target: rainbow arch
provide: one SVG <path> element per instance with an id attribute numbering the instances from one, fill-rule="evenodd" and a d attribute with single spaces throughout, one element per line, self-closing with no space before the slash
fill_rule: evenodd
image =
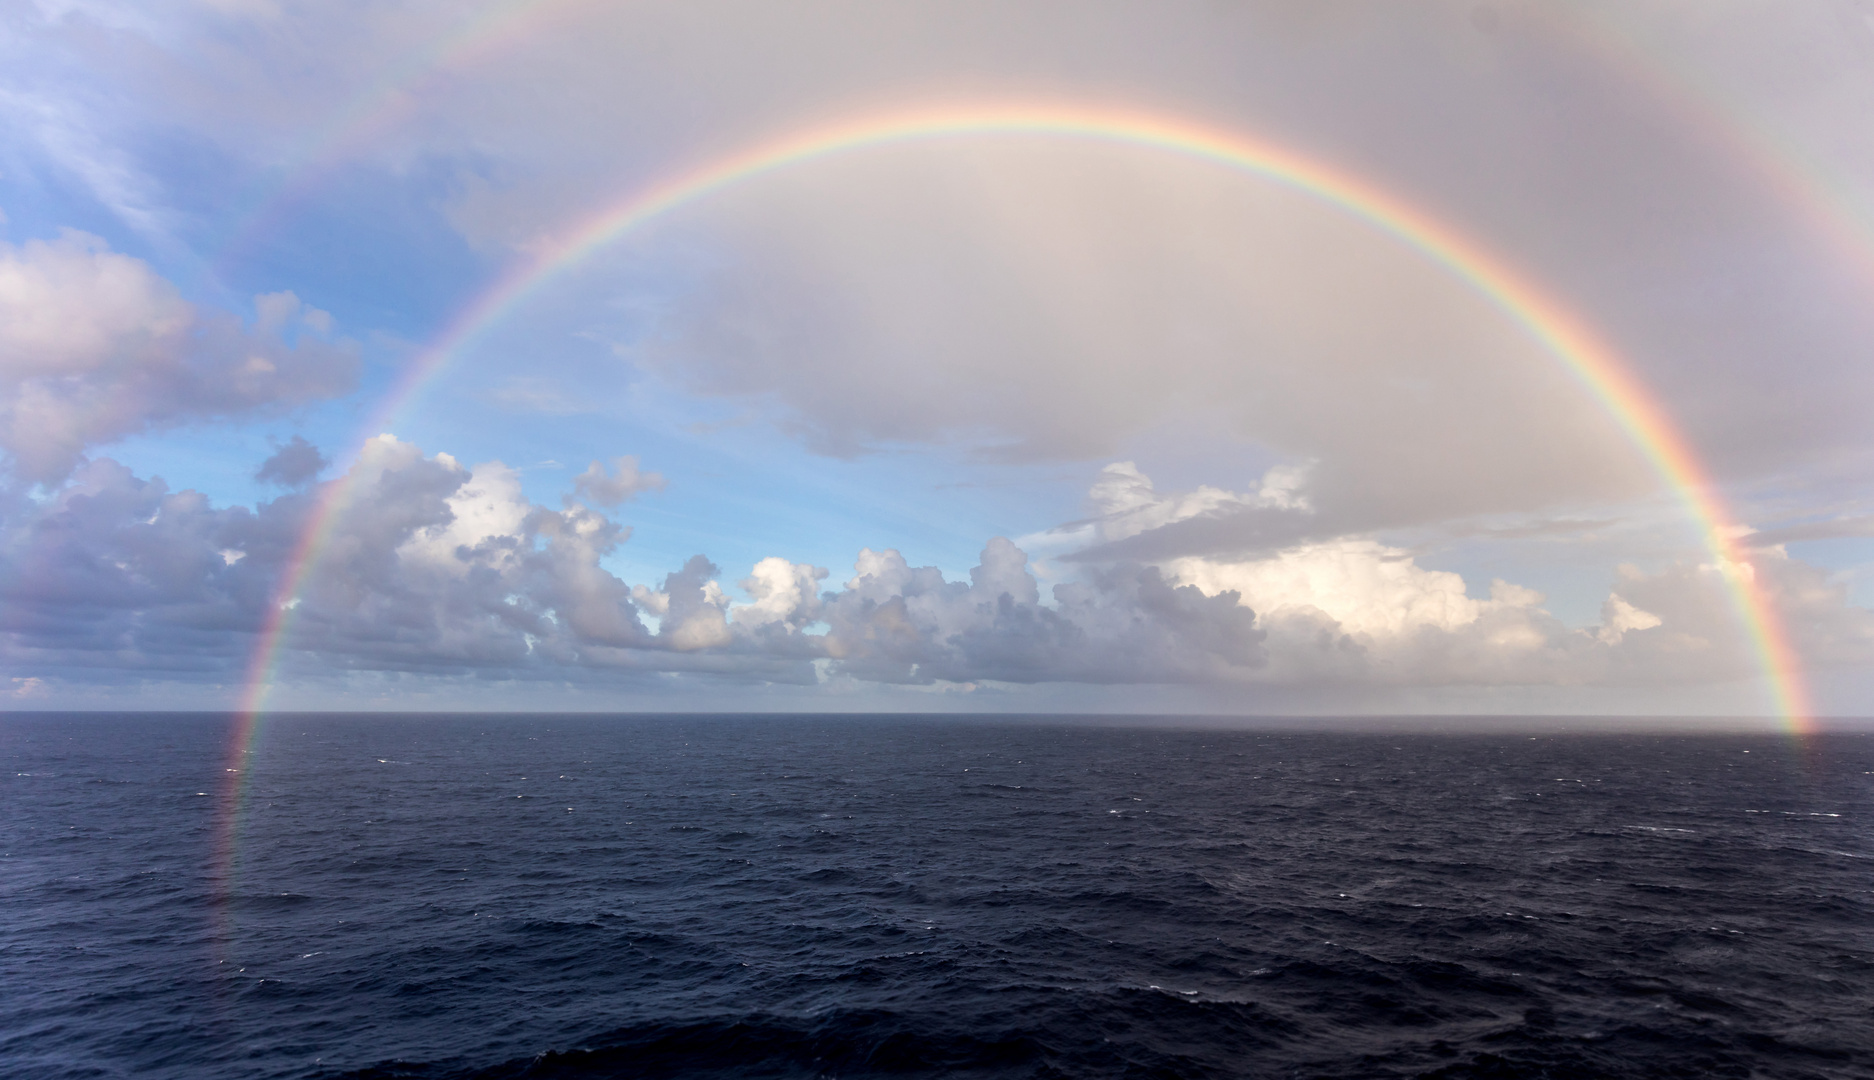
<path id="1" fill-rule="evenodd" d="M 1071 138 L 1160 150 L 1217 164 L 1304 193 L 1386 233 L 1481 294 L 1562 362 L 1613 417 L 1698 524 L 1710 556 L 1726 577 L 1733 604 L 1769 684 L 1775 710 L 1794 734 L 1809 734 L 1813 716 L 1796 655 L 1777 611 L 1757 581 L 1748 553 L 1736 540 L 1748 532 L 1731 521 L 1697 455 L 1662 406 L 1609 345 L 1561 302 L 1461 232 L 1369 181 L 1269 142 L 1176 117 L 1130 110 L 1047 104 L 1026 104 L 901 110 L 843 120 L 786 135 L 713 160 L 615 201 L 538 246 L 458 312 L 411 364 L 376 409 L 368 431 L 381 430 L 462 348 L 559 276 L 608 244 L 660 215 L 733 186 L 803 163 L 873 147 L 964 137 L 1009 136 Z M 343 477 L 327 486 L 296 546 L 249 664 L 230 766 L 241 770 L 290 628 L 294 598 L 318 561 L 352 492 Z"/>

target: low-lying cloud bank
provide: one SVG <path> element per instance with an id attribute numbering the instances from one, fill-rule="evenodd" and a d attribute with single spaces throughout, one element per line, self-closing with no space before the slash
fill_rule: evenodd
<path id="1" fill-rule="evenodd" d="M 529 501 L 515 471 L 495 461 L 471 467 L 385 435 L 369 442 L 347 476 L 250 507 L 219 507 L 106 459 L 86 463 L 49 495 L 8 494 L 0 537 L 0 651 L 17 695 L 41 694 L 53 685 L 168 681 L 238 683 L 274 603 L 291 604 L 281 672 L 289 679 L 372 671 L 595 684 L 665 673 L 747 683 L 948 685 L 1045 683 L 1330 686 L 1678 685 L 1748 677 L 1757 670 L 1730 609 L 1724 572 L 1756 573 L 1798 631 L 1798 647 L 1813 664 L 1864 664 L 1874 656 L 1874 613 L 1850 605 L 1822 571 L 1767 548 L 1752 566 L 1728 571 L 1688 562 L 1651 574 L 1623 568 L 1594 627 L 1570 627 L 1543 609 L 1540 594 L 1501 580 L 1474 598 L 1458 574 L 1421 567 L 1409 554 L 1362 535 L 1309 541 L 1237 561 L 1187 555 L 1152 564 L 1118 559 L 1080 564 L 1077 578 L 1043 591 L 1024 551 L 1008 539 L 990 539 L 966 582 L 906 562 L 896 550 L 861 549 L 849 576 L 828 588 L 829 570 L 771 556 L 733 581 L 701 554 L 654 584 L 624 582 L 604 565 L 632 530 L 569 494 L 558 509 Z M 1092 489 L 1092 551 L 1210 514 L 1256 509 L 1308 515 L 1301 474 L 1274 472 L 1256 493 L 1160 492 L 1133 465 L 1109 465 Z M 618 504 L 662 483 L 624 458 L 609 472 L 597 465 L 575 488 L 591 502 Z M 278 595 L 309 517 L 337 492 L 337 505 L 313 563 L 289 598 Z"/>

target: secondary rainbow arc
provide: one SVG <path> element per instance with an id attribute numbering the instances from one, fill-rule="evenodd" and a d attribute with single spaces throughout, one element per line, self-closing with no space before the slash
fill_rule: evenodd
<path id="1" fill-rule="evenodd" d="M 846 152 L 899 143 L 964 137 L 1017 136 L 1088 139 L 1170 152 L 1214 163 L 1304 192 L 1390 235 L 1475 289 L 1564 363 L 1611 415 L 1696 521 L 1713 561 L 1725 575 L 1735 610 L 1754 647 L 1778 714 L 1796 735 L 1810 731 L 1811 713 L 1797 658 L 1777 611 L 1756 579 L 1747 549 L 1692 446 L 1620 355 L 1567 306 L 1456 229 L 1370 182 L 1266 141 L 1178 118 L 1136 111 L 1042 104 L 912 110 L 855 118 L 772 140 L 631 193 L 534 250 L 456 314 L 381 401 L 366 432 L 381 431 L 464 346 L 558 276 L 633 229 L 680 206 L 781 169 Z M 316 565 L 352 493 L 346 478 L 331 481 L 307 521 L 250 661 L 232 753 L 236 803 L 244 761 L 291 625 L 293 601 Z"/>

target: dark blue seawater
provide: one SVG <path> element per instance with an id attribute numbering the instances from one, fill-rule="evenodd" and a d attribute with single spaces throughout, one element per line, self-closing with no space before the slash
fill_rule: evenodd
<path id="1" fill-rule="evenodd" d="M 1800 754 L 1785 738 L 1736 736 L 1289 733 L 865 718 L 275 717 L 255 747 L 231 896 L 217 899 L 215 841 L 229 720 L 220 716 L 0 716 L 0 1073 L 7 1077 L 1237 1077 L 1874 1077 L 1874 736 L 1825 735 Z"/>

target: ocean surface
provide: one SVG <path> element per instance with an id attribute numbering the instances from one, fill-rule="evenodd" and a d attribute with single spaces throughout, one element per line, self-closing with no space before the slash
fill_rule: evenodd
<path id="1" fill-rule="evenodd" d="M 938 1077 L 1874 1077 L 1874 736 L 1636 735 L 1323 733 L 866 717 L 278 716 L 267 721 L 240 775 L 224 773 L 233 728 L 228 716 L 0 716 L 0 1076 L 26 1078 Z M 245 789 L 227 847 L 230 778 Z"/>

